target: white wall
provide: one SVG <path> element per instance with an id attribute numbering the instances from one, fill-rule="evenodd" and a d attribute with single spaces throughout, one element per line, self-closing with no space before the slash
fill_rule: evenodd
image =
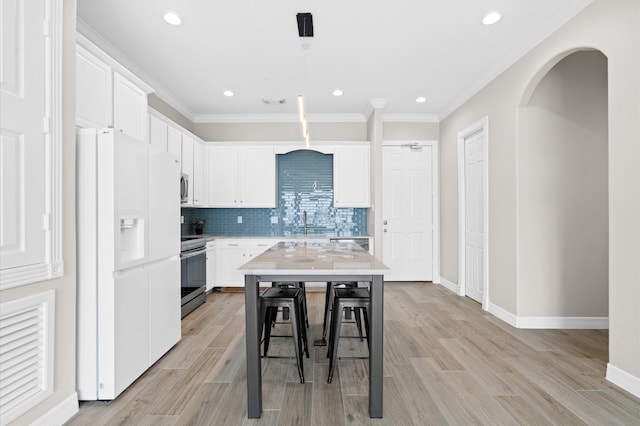
<path id="1" fill-rule="evenodd" d="M 489 119 L 489 208 L 490 244 L 489 299 L 491 304 L 514 315 L 519 315 L 518 293 L 522 291 L 518 278 L 518 265 L 522 256 L 518 252 L 519 224 L 518 197 L 518 182 L 521 177 L 518 169 L 519 134 L 518 109 L 525 95 L 560 59 L 577 50 L 598 49 L 608 58 L 608 91 L 609 283 L 610 365 L 625 377 L 627 388 L 640 394 L 640 262 L 640 109 L 640 3 L 636 0 L 595 0 L 592 4 L 522 58 L 441 122 L 440 136 L 441 170 L 441 205 L 442 277 L 457 283 L 457 190 L 456 133 L 486 115 Z"/>
<path id="2" fill-rule="evenodd" d="M 518 193 L 519 228 L 518 249 L 518 315 L 529 317 L 608 317 L 608 209 L 607 166 L 608 157 L 607 72 L 607 59 L 598 51 L 584 51 L 572 54 L 561 61 L 547 73 L 535 89 L 528 105 L 519 110 L 519 131 L 520 137 L 518 155 L 519 174 Z"/>
<path id="3" fill-rule="evenodd" d="M 189 131 L 193 132 L 193 123 L 186 117 L 175 109 L 154 93 L 150 93 L 148 96 L 148 105 L 163 115 Z"/>
<path id="4" fill-rule="evenodd" d="M 382 139 L 386 141 L 387 140 L 439 140 L 439 123 L 421 123 L 399 122 L 384 122 Z"/>

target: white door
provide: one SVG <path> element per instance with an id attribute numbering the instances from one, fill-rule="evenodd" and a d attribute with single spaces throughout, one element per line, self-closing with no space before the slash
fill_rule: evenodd
<path id="1" fill-rule="evenodd" d="M 45 201 L 45 169 L 46 135 L 51 130 L 42 122 L 49 118 L 45 109 L 47 89 L 45 72 L 48 59 L 44 34 L 42 29 L 43 19 L 47 14 L 44 1 L 33 1 L 21 2 L 3 1 L 0 9 L 1 35 L 0 42 L 1 69 L 0 76 L 0 240 L 1 268 L 6 269 L 38 264 L 46 262 L 45 243 L 46 232 L 44 223 L 47 219 Z"/>
<path id="2" fill-rule="evenodd" d="M 482 129 L 464 138 L 465 218 L 465 281 L 466 295 L 479 302 L 483 303 L 484 283 L 484 192 L 484 134 Z"/>
<path id="3" fill-rule="evenodd" d="M 382 262 L 392 270 L 384 278 L 388 281 L 432 281 L 433 277 L 433 148 L 429 146 L 382 146 L 382 185 L 383 209 Z"/>

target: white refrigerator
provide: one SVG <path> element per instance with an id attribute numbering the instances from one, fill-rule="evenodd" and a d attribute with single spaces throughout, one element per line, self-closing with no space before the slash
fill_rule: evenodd
<path id="1" fill-rule="evenodd" d="M 180 167 L 178 159 L 166 153 L 150 153 L 148 144 L 111 129 L 79 129 L 77 133 L 77 292 L 78 317 L 77 326 L 77 384 L 79 400 L 113 400 L 180 339 L 180 214 L 179 187 Z"/>

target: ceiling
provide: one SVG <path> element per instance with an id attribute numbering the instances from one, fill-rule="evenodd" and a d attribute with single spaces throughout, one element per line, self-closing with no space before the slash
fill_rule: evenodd
<path id="1" fill-rule="evenodd" d="M 152 86 L 160 97 L 193 121 L 285 121 L 297 116 L 297 94 L 304 93 L 305 109 L 311 121 L 321 121 L 322 117 L 358 121 L 364 120 L 375 103 L 390 120 L 435 121 L 441 119 L 593 0 L 401 0 L 373 2 L 369 0 L 243 0 L 77 0 L 78 30 L 84 35 Z M 314 37 L 298 37 L 296 15 L 299 11 L 313 13 Z M 504 18 L 493 26 L 482 26 L 481 19 L 490 11 L 499 11 Z M 182 18 L 182 26 L 170 26 L 161 19 L 165 11 L 174 11 Z M 285 99 L 284 103 L 266 104 L 263 99 L 274 101 Z M 336 88 L 344 92 L 339 98 L 331 94 Z M 225 90 L 234 91 L 234 97 L 222 96 Z M 415 101 L 420 95 L 427 99 L 422 104 Z"/>

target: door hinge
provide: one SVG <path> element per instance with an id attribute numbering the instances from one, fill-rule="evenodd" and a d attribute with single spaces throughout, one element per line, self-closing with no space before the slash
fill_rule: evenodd
<path id="1" fill-rule="evenodd" d="M 51 226 L 51 215 L 48 213 L 44 213 L 42 217 L 42 229 L 45 231 L 49 231 Z"/>

